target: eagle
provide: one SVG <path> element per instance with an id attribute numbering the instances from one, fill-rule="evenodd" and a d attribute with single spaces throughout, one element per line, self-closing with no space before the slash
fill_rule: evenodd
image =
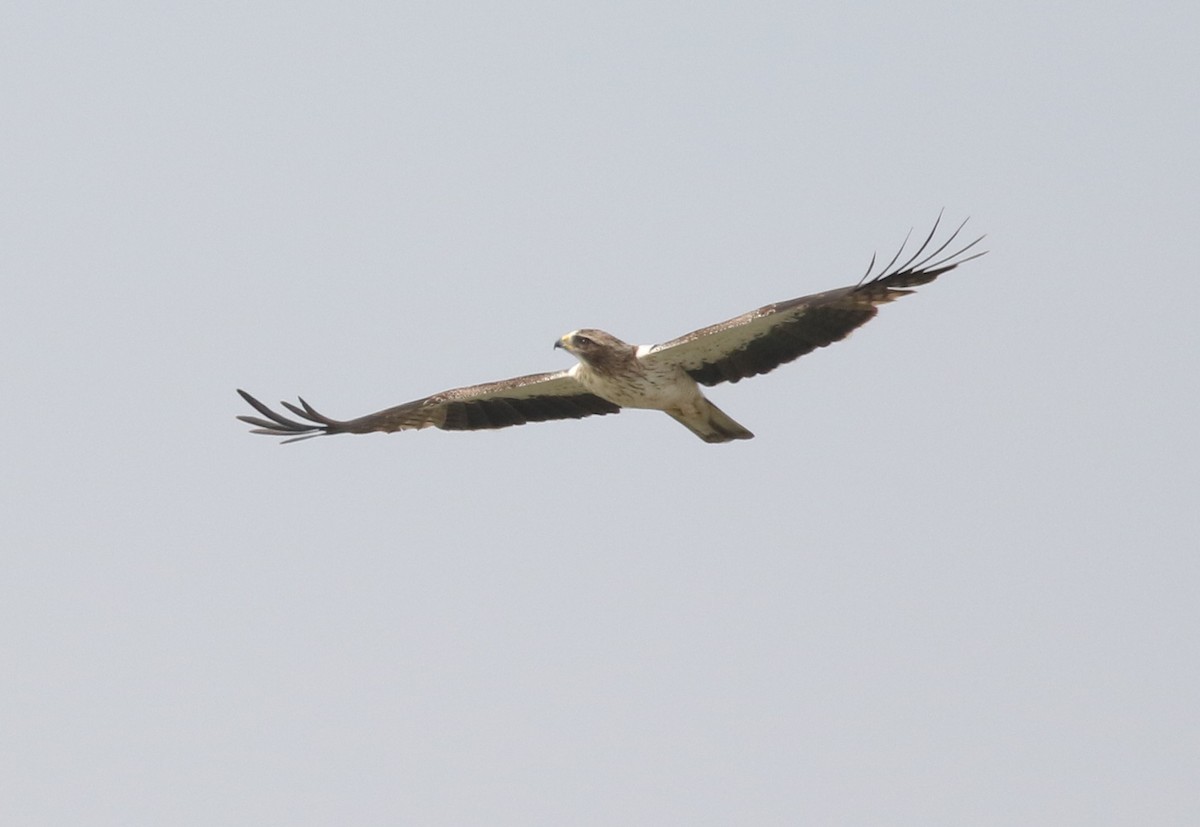
<path id="1" fill-rule="evenodd" d="M 965 225 L 965 220 L 941 245 L 933 246 L 941 215 L 927 237 L 912 255 L 902 262 L 912 231 L 890 262 L 872 277 L 877 259 L 873 255 L 864 276 L 854 285 L 767 305 L 727 320 L 656 345 L 632 345 L 602 330 L 583 328 L 565 334 L 553 344 L 578 359 L 571 368 L 452 389 L 353 419 L 338 421 L 320 413 L 300 397 L 297 404 L 280 403 L 301 422 L 276 412 L 242 389 L 237 393 L 262 416 L 237 416 L 254 427 L 252 433 L 286 438 L 285 443 L 324 435 L 412 430 L 435 427 L 445 430 L 497 429 L 529 423 L 618 413 L 625 408 L 662 410 L 708 444 L 753 438 L 753 434 L 710 401 L 700 389 L 763 374 L 815 350 L 841 340 L 877 315 L 878 307 L 908 294 L 985 252 L 967 253 L 983 240 L 983 235 L 962 247 L 952 247 Z"/>

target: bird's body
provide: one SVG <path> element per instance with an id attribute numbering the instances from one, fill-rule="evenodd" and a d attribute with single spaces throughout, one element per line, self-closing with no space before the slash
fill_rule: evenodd
<path id="1" fill-rule="evenodd" d="M 730 418 L 705 397 L 696 381 L 677 362 L 652 358 L 653 346 L 632 346 L 603 331 L 586 328 L 563 336 L 555 345 L 568 350 L 581 361 L 567 372 L 592 393 L 620 407 L 660 410 L 671 416 L 709 443 L 753 438 L 753 434 Z"/>
<path id="2" fill-rule="evenodd" d="M 579 359 L 570 369 L 455 389 L 344 422 L 323 416 L 301 399 L 299 405 L 281 403 L 304 422 L 281 416 L 242 390 L 240 395 L 265 418 L 239 416 L 259 433 L 301 439 L 324 434 L 384 432 L 435 427 L 447 430 L 493 429 L 532 422 L 620 412 L 624 408 L 663 410 L 706 442 L 717 443 L 752 438 L 753 434 L 710 402 L 700 388 L 758 375 L 843 338 L 876 315 L 878 306 L 892 301 L 982 253 L 963 257 L 980 239 L 938 260 L 962 227 L 933 252 L 925 255 L 938 225 L 932 233 L 910 259 L 896 267 L 901 252 L 874 279 L 869 277 L 875 261 L 859 284 L 770 305 L 657 345 L 634 346 L 597 329 L 580 329 L 564 335 L 555 344 Z"/>

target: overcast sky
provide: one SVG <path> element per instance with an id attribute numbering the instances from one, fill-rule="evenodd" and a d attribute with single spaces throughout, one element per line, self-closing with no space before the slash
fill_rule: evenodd
<path id="1" fill-rule="evenodd" d="M 10 4 L 0 14 L 0 251 L 3 412 L 0 607 L 0 822 L 15 825 L 1091 825 L 1200 823 L 1200 324 L 1200 160 L 1200 13 L 1194 3 L 531 3 L 167 4 Z M 712 389 L 710 397 L 757 438 L 708 446 L 662 414 L 644 411 L 481 433 L 420 432 L 313 440 L 289 447 L 246 432 L 238 386 L 272 402 L 300 394 L 330 416 L 349 418 L 452 387 L 571 365 L 551 344 L 565 331 L 595 325 L 633 342 L 656 343 L 760 305 L 855 282 L 875 251 L 890 256 L 910 229 L 925 233 L 943 207 L 992 251 L 899 303 L 846 341 L 758 379 Z"/>

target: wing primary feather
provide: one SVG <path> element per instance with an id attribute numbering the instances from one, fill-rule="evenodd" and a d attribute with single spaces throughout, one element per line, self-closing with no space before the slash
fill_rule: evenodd
<path id="1" fill-rule="evenodd" d="M 291 403 L 285 400 L 281 400 L 280 404 L 288 410 L 297 415 L 307 419 L 307 415 L 302 409 Z"/>
<path id="2" fill-rule="evenodd" d="M 329 431 L 319 431 L 316 433 L 311 433 L 286 439 L 279 443 L 281 445 L 285 445 L 319 437 L 331 435 Z"/>
<path id="3" fill-rule="evenodd" d="M 896 268 L 896 272 L 902 272 L 908 270 L 913 264 L 924 252 L 934 237 L 936 233 L 944 214 L 944 208 L 939 214 L 933 225 L 932 229 L 926 239 L 908 261 Z M 956 230 L 954 235 L 947 240 L 946 244 L 950 243 L 959 230 Z M 943 244 L 941 248 L 932 255 L 935 256 L 947 245 Z"/>
<path id="4" fill-rule="evenodd" d="M 245 423 L 257 426 L 260 430 L 256 432 L 266 432 L 261 429 L 267 429 L 279 431 L 281 426 L 279 424 L 251 416 L 240 415 L 235 418 Z"/>
<path id="5" fill-rule="evenodd" d="M 986 238 L 986 234 L 977 238 L 961 249 L 931 264 L 926 265 L 926 262 L 922 262 L 919 266 L 934 270 L 954 260 L 954 267 L 985 255 L 987 251 L 981 251 L 965 258 L 960 258 L 963 254 L 974 247 Z"/>
<path id="6" fill-rule="evenodd" d="M 940 246 L 926 257 L 914 265 L 911 261 L 902 269 L 908 269 L 911 265 L 913 269 L 920 270 L 929 266 L 929 269 L 935 268 L 942 263 L 951 259 L 958 255 L 963 251 L 951 255 L 942 261 L 940 261 L 930 266 L 929 262 L 936 258 L 955 240 L 969 219 L 968 216 L 955 230 Z M 932 235 L 927 240 L 925 245 L 923 245 L 922 250 L 927 246 L 932 239 Z M 970 245 L 965 249 L 969 249 Z M 938 217 L 940 221 L 941 216 Z"/>
<path id="7" fill-rule="evenodd" d="M 987 235 L 982 235 L 954 252 L 939 258 L 960 234 L 969 219 L 964 220 L 944 242 L 931 252 L 926 252 L 943 215 L 939 213 L 938 219 L 933 230 L 915 254 L 902 264 L 896 266 L 895 262 L 899 255 L 869 283 L 877 283 L 897 277 L 925 277 L 925 282 L 929 281 L 944 272 L 986 254 L 985 250 L 966 257 L 961 257 L 985 239 Z M 863 287 L 863 281 L 856 286 Z"/>
<path id="8" fill-rule="evenodd" d="M 873 252 L 868 266 L 864 274 L 857 283 L 856 287 L 860 286 L 868 280 L 874 268 L 877 258 L 877 252 Z"/>
<path id="9" fill-rule="evenodd" d="M 298 400 L 305 411 L 306 417 L 312 421 L 328 426 L 340 424 L 339 422 L 319 413 L 308 403 L 302 397 L 298 397 Z"/>
<path id="10" fill-rule="evenodd" d="M 275 412 L 245 391 L 239 389 L 238 393 L 253 407 L 272 422 L 265 422 L 252 417 L 245 417 L 239 416 L 238 418 L 249 423 L 269 428 L 282 429 L 286 434 L 300 430 L 310 430 L 311 426 L 291 420 Z"/>
<path id="11" fill-rule="evenodd" d="M 333 427 L 343 423 L 332 419 L 319 413 L 306 402 L 302 397 L 298 397 L 300 407 L 286 401 L 281 401 L 281 404 L 293 413 L 313 423 L 328 427 Z"/>
<path id="12" fill-rule="evenodd" d="M 891 271 L 893 267 L 899 259 L 910 240 L 913 229 L 910 228 L 902 244 L 890 262 L 886 266 L 882 268 L 879 276 L 871 281 L 877 281 L 882 278 Z"/>
<path id="13" fill-rule="evenodd" d="M 280 416 L 244 390 L 238 389 L 237 392 L 243 399 L 260 413 L 272 420 L 287 425 L 299 424 L 293 423 Z"/>

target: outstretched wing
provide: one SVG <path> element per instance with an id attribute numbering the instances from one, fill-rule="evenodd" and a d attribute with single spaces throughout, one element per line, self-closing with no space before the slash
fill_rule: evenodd
<path id="1" fill-rule="evenodd" d="M 577 419 L 596 414 L 618 413 L 620 407 L 589 392 L 566 371 L 528 375 L 502 381 L 454 389 L 351 420 L 341 421 L 325 417 L 300 398 L 298 406 L 285 401 L 280 404 L 304 422 L 290 419 L 274 411 L 240 388 L 237 392 L 264 417 L 238 416 L 239 420 L 255 426 L 251 433 L 288 437 L 288 442 L 327 434 L 385 432 L 435 427 L 446 430 L 471 430 L 492 429 L 557 419 Z"/>
<path id="2" fill-rule="evenodd" d="M 954 252 L 945 254 L 965 225 L 965 221 L 938 248 L 930 250 L 941 216 L 926 240 L 906 262 L 897 265 L 908 240 L 878 276 L 870 277 L 875 265 L 874 256 L 863 279 L 856 285 L 768 305 L 727 321 L 701 329 L 648 349 L 639 355 L 645 364 L 679 365 L 699 383 L 709 386 L 762 374 L 821 347 L 841 340 L 876 315 L 878 306 L 913 292 L 910 288 L 926 284 L 959 265 L 984 254 L 980 252 L 964 257 L 983 237 L 978 238 Z"/>

